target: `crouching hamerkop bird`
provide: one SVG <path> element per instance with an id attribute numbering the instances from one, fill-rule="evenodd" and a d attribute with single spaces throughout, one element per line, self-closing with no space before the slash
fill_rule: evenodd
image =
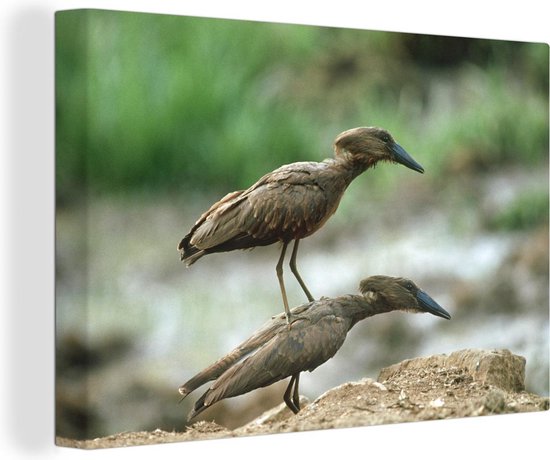
<path id="1" fill-rule="evenodd" d="M 299 241 L 320 229 L 331 215 L 335 212 L 346 189 L 355 177 L 382 161 L 398 163 L 423 174 L 424 169 L 400 146 L 386 130 L 374 127 L 358 127 L 343 132 L 336 137 L 334 144 L 334 158 L 318 162 L 299 162 L 285 165 L 265 175 L 247 190 L 229 193 L 204 213 L 178 245 L 182 260 L 189 266 L 207 254 L 269 245 L 279 241 L 283 243 L 276 269 L 287 320 L 290 324 L 290 314 L 283 277 L 283 262 L 288 243 L 295 241 L 290 260 L 290 268 L 310 302 L 314 299 L 297 270 L 296 259 Z"/>
<path id="2" fill-rule="evenodd" d="M 450 320 L 450 314 L 413 282 L 407 279 L 379 275 L 363 279 L 360 284 L 360 295 L 349 295 L 333 298 L 323 298 L 292 309 L 294 320 L 292 328 L 288 328 L 283 314 L 277 315 L 265 324 L 248 339 L 222 358 L 192 378 L 180 387 L 179 391 L 184 397 L 208 381 L 215 380 L 204 394 L 197 400 L 188 418 L 191 419 L 218 401 L 243 394 L 286 378 L 291 377 L 283 398 L 287 406 L 296 414 L 300 409 L 298 389 L 300 372 L 312 371 L 335 355 L 344 342 L 348 331 L 359 321 L 376 314 L 400 310 L 411 312 L 426 312 Z"/>

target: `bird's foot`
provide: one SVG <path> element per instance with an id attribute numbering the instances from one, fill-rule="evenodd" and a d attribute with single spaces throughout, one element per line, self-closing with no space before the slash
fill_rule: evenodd
<path id="1" fill-rule="evenodd" d="M 295 322 L 299 320 L 303 320 L 308 319 L 307 316 L 300 314 L 301 313 L 295 314 L 283 312 L 282 312 L 271 317 L 272 320 L 276 320 L 274 319 L 281 320 L 286 319 L 286 322 L 289 327 Z"/>
<path id="2" fill-rule="evenodd" d="M 288 329 L 290 329 L 293 323 L 294 323 L 300 320 L 304 320 L 308 318 L 307 317 L 299 314 L 288 314 L 288 315 L 285 313 Z"/>

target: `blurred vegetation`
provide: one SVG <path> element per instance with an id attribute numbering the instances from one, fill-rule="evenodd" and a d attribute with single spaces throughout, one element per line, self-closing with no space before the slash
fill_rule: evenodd
<path id="1" fill-rule="evenodd" d="M 429 171 L 450 173 L 485 172 L 497 164 L 547 165 L 548 151 L 548 45 L 341 29 L 332 28 L 77 9 L 56 14 L 56 140 L 58 205 L 69 203 L 88 191 L 109 194 L 182 192 L 196 188 L 219 194 L 250 185 L 263 174 L 284 163 L 302 160 L 319 160 L 331 156 L 331 141 L 341 130 L 360 125 L 384 125 Z M 374 180 L 386 181 L 388 176 L 383 174 Z"/>
<path id="2" fill-rule="evenodd" d="M 490 228 L 501 230 L 523 230 L 542 225 L 547 224 L 549 220 L 549 197 L 547 192 L 541 191 L 529 191 L 519 195 L 511 204 L 496 215 L 489 222 Z"/>

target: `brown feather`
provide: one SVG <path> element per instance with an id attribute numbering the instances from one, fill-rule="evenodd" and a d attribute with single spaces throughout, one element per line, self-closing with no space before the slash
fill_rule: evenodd
<path id="1" fill-rule="evenodd" d="M 411 158 L 405 150 L 395 142 L 389 133 L 383 129 L 370 127 L 360 127 L 343 132 L 336 139 L 334 144 L 335 158 L 319 162 L 299 162 L 285 165 L 265 175 L 246 190 L 229 193 L 204 213 L 178 245 L 181 258 L 189 266 L 207 254 L 269 245 L 279 241 L 283 243 L 276 270 L 287 318 L 290 323 L 290 311 L 284 285 L 282 264 L 288 243 L 295 240 L 290 262 L 291 270 L 309 301 L 314 299 L 298 272 L 296 262 L 298 242 L 320 229 L 336 210 L 345 191 L 353 179 L 379 161 L 399 162 L 412 169 L 423 173 L 423 168 Z"/>
<path id="2" fill-rule="evenodd" d="M 360 285 L 361 295 L 349 295 L 332 298 L 326 298 L 305 304 L 292 310 L 293 321 L 291 327 L 287 326 L 284 315 L 278 315 L 269 321 L 249 339 L 180 387 L 180 393 L 185 396 L 208 381 L 215 380 L 208 389 L 196 402 L 189 418 L 195 416 L 217 401 L 249 392 L 257 388 L 264 387 L 290 376 L 294 376 L 304 371 L 312 371 L 335 355 L 344 342 L 348 331 L 359 321 L 374 315 L 395 310 L 426 312 L 449 319 L 449 315 L 411 281 L 403 278 L 395 278 L 384 276 L 374 276 L 362 281 Z"/>
<path id="3" fill-rule="evenodd" d="M 396 161 L 391 146 L 396 143 L 388 132 L 380 128 L 361 128 L 349 129 L 337 136 L 334 143 L 335 159 L 321 162 L 299 162 L 285 165 L 263 176 L 247 190 L 229 193 L 216 203 L 199 218 L 189 233 L 183 238 L 178 246 L 182 259 L 189 264 L 208 254 L 271 244 L 278 241 L 288 242 L 304 238 L 317 231 L 336 210 L 342 196 L 350 182 L 357 176 L 380 161 Z"/>

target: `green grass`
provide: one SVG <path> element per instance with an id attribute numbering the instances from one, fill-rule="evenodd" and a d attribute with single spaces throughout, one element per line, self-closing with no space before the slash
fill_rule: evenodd
<path id="1" fill-rule="evenodd" d="M 546 45 L 477 40 L 468 40 L 468 48 L 443 67 L 427 61 L 431 53 L 420 53 L 417 48 L 435 43 L 432 36 L 419 41 L 415 35 L 329 28 L 89 10 L 58 13 L 56 20 L 56 173 L 58 201 L 63 203 L 85 194 L 155 193 L 178 192 L 194 189 L 223 192 L 248 186 L 259 176 L 281 164 L 301 160 L 319 160 L 331 155 L 331 141 L 341 130 L 360 125 L 384 125 L 427 168 L 434 172 L 452 172 L 457 163 L 465 163 L 475 170 L 508 163 L 537 165 L 548 156 L 548 49 Z M 462 42 L 439 36 L 438 47 Z M 391 181 L 391 174 L 381 173 L 378 186 Z M 463 48 L 447 46 L 456 53 Z"/>
<path id="2" fill-rule="evenodd" d="M 496 230 L 507 231 L 519 231 L 537 227 L 538 226 L 548 224 L 549 218 L 549 200 L 548 191 L 528 191 L 518 196 L 512 203 L 499 213 L 492 218 L 489 223 L 489 228 Z"/>
<path id="3" fill-rule="evenodd" d="M 526 92 L 524 87 L 513 80 L 504 78 L 497 68 L 481 74 L 478 69 L 471 69 L 462 78 L 461 87 L 465 94 L 461 94 L 462 104 L 451 111 L 449 117 L 441 117 L 435 120 L 437 131 L 433 136 L 434 144 L 442 154 L 437 156 L 433 154 L 437 165 L 444 169 L 452 168 L 453 163 L 466 161 L 470 163 L 466 168 L 482 171 L 518 164 L 530 167 L 544 163 L 548 155 L 548 99 L 535 92 Z M 462 161 L 461 156 L 467 157 Z"/>

